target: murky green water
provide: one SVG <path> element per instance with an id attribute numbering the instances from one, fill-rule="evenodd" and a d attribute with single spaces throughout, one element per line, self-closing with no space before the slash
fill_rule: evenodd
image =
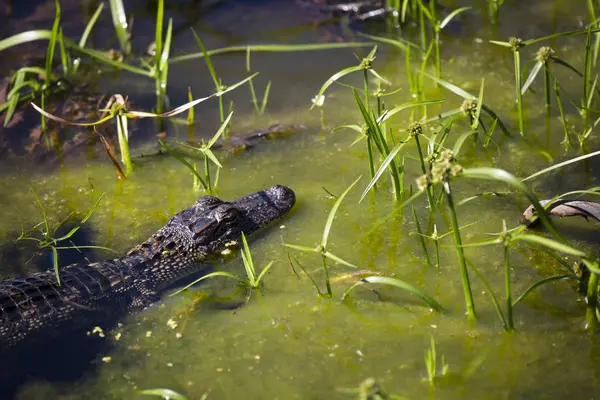
<path id="1" fill-rule="evenodd" d="M 458 267 L 450 235 L 443 242 L 440 272 L 426 265 L 410 209 L 381 225 L 377 223 L 392 210 L 392 198 L 388 184 L 359 204 L 358 200 L 369 179 L 364 142 L 350 147 L 356 133 L 330 130 L 338 125 L 362 122 L 349 89 L 335 85 L 328 93 L 324 109 L 325 128 L 321 129 L 319 110 L 308 111 L 310 101 L 322 83 L 337 70 L 356 63 L 352 53 L 366 54 L 367 50 L 339 50 L 330 52 L 253 54 L 253 70 L 260 71 L 259 88 L 268 80 L 274 81 L 267 116 L 253 117 L 247 88 L 241 88 L 228 98 L 235 101 L 234 130 L 241 131 L 263 127 L 275 122 L 304 124 L 293 136 L 266 142 L 246 153 L 223 157 L 218 196 L 228 200 L 274 184 L 286 184 L 296 191 L 298 202 L 292 214 L 250 244 L 257 265 L 276 261 L 261 290 L 246 306 L 233 310 L 222 310 L 209 301 L 200 302 L 195 311 L 190 296 L 168 297 L 161 306 L 129 318 L 123 326 L 109 336 L 115 348 L 97 357 L 98 372 L 78 382 L 59 385 L 34 381 L 21 392 L 21 398 L 136 398 L 135 390 L 168 387 L 197 400 L 206 392 L 209 399 L 353 398 L 341 390 L 356 387 L 366 378 L 375 377 L 386 391 L 412 399 L 521 399 L 596 398 L 599 386 L 600 349 L 593 334 L 583 332 L 585 311 L 571 284 L 561 282 L 543 287 L 516 308 L 517 333 L 505 334 L 484 286 L 472 275 L 479 318 L 474 325 L 466 322 Z M 25 178 L 34 186 L 55 220 L 73 211 L 85 212 L 103 192 L 104 199 L 88 223 L 91 243 L 124 252 L 156 231 L 172 215 L 195 201 L 190 171 L 170 157 L 153 157 L 138 163 L 130 181 L 116 182 L 109 160 L 72 160 L 54 168 L 4 164 L 0 184 L 0 235 L 6 244 L 18 237 L 21 222 L 29 226 L 41 220 Z M 503 40 L 509 35 L 536 37 L 558 30 L 576 29 L 578 19 L 587 15 L 584 2 L 573 6 L 561 1 L 537 1 L 528 6 L 506 4 L 498 31 L 486 27 L 485 15 L 471 15 L 460 32 L 444 39 L 445 75 L 474 94 L 485 77 L 486 102 L 499 111 L 515 133 L 515 123 L 511 118 L 514 93 L 510 52 L 486 43 L 489 38 Z M 451 311 L 443 317 L 422 306 L 418 299 L 397 290 L 380 288 L 384 301 L 368 290 L 358 290 L 344 303 L 340 295 L 355 279 L 334 283 L 332 300 L 319 297 L 307 276 L 294 274 L 281 241 L 312 246 L 319 243 L 326 217 L 334 202 L 321 186 L 338 195 L 361 174 L 359 186 L 350 193 L 337 214 L 329 242 L 331 251 L 365 269 L 393 274 L 421 287 Z M 505 139 L 498 129 L 488 150 L 468 140 L 459 159 L 463 167 L 496 166 L 523 177 L 550 164 L 540 150 L 516 137 Z M 214 48 L 234 43 L 240 34 L 257 41 L 313 42 L 320 31 L 279 32 L 281 20 L 272 26 L 265 24 L 278 9 L 291 25 L 295 13 L 280 4 L 250 15 L 242 6 L 233 13 L 216 12 L 210 25 L 231 24 L 232 15 L 245 15 L 242 25 L 231 30 L 231 36 L 204 34 L 207 47 Z M 459 218 L 465 242 L 476 242 L 501 229 L 503 219 L 512 228 L 528 204 L 525 198 L 510 196 L 478 199 L 459 208 Z M 527 96 L 528 131 L 555 163 L 576 155 L 560 145 L 563 133 L 560 121 L 554 116 L 546 128 L 541 85 L 537 95 Z M 514 292 L 518 294 L 539 278 L 562 271 L 555 261 L 530 247 L 522 247 L 511 252 Z M 593 160 L 529 182 L 541 198 L 598 184 Z M 177 64 L 170 69 L 169 89 L 173 105 L 184 102 L 188 85 L 199 96 L 212 92 L 211 82 L 201 61 Z M 385 101 L 390 105 L 410 101 L 402 55 L 381 45 L 374 67 L 402 90 Z M 502 248 L 494 246 L 467 250 L 467 254 L 498 294 L 503 293 Z M 438 355 L 443 355 L 451 372 L 432 389 L 427 382 L 424 356 L 431 336 L 436 340 Z M 575 246 L 592 247 L 595 225 L 584 221 L 560 221 L 559 226 Z M 216 68 L 227 83 L 244 77 L 244 55 L 215 58 Z M 504 191 L 503 185 L 458 179 L 453 186 L 459 199 L 489 190 Z M 579 38 L 552 43 L 569 62 L 581 66 L 584 42 Z M 217 127 L 215 102 L 199 107 L 197 116 L 203 135 L 210 135 Z M 124 77 L 123 81 L 106 83 L 130 95 L 153 91 L 153 83 Z M 292 252 L 325 290 L 318 255 Z M 405 147 L 407 186 L 420 174 L 414 144 Z M 234 283 L 214 280 L 198 289 L 219 296 L 235 291 Z M 432 88 L 427 97 L 449 99 L 437 112 L 460 106 L 460 99 Z M 196 51 L 189 34 L 176 39 L 176 53 Z M 27 254 L 22 254 L 14 269 L 2 268 L 2 278 L 27 270 Z M 559 79 L 573 91 L 580 86 L 566 74 L 556 70 Z M 427 223 L 424 199 L 416 203 L 422 227 Z M 224 269 L 243 275 L 240 260 L 225 265 Z M 441 234 L 450 231 L 447 217 L 436 219 Z M 334 264 L 330 273 L 335 277 L 350 271 Z M 409 124 L 405 116 L 395 118 L 399 130 Z M 137 152 L 149 152 L 155 144 L 139 145 Z M 464 125 L 453 129 L 455 137 L 469 129 Z M 590 151 L 597 149 L 597 138 L 589 142 Z M 178 323 L 174 329 L 166 323 L 172 318 Z M 186 130 L 171 129 L 183 138 Z M 3 254 L 3 263 L 16 262 Z M 523 60 L 534 57 L 525 50 Z M 361 84 L 358 76 L 348 82 Z"/>

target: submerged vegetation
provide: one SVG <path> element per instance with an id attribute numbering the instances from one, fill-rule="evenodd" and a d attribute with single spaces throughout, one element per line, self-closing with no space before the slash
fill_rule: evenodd
<path id="1" fill-rule="evenodd" d="M 259 293 L 260 303 L 272 293 L 258 290 L 270 284 L 267 275 L 288 262 L 300 285 L 306 276 L 322 302 L 354 308 L 369 295 L 360 288 L 368 287 L 378 300 L 398 304 L 398 288 L 420 307 L 424 305 L 435 314 L 455 316 L 466 313 L 465 331 L 476 326 L 497 327 L 486 314 L 496 313 L 498 330 L 509 332 L 531 329 L 526 313 L 519 314 L 528 297 L 544 296 L 543 287 L 578 282 L 579 293 L 571 284 L 573 301 L 583 298 L 586 334 L 595 335 L 600 323 L 600 251 L 573 238 L 553 217 L 580 216 L 600 221 L 600 207 L 594 200 L 600 193 L 600 186 L 570 187 L 566 193 L 549 193 L 536 183 L 546 177 L 572 174 L 573 168 L 596 158 L 600 125 L 600 1 L 588 0 L 586 26 L 528 39 L 489 40 L 479 45 L 504 48 L 513 75 L 509 83 L 491 82 L 489 75 L 462 80 L 446 62 L 444 34 L 483 7 L 489 26 L 502 24 L 503 1 L 493 0 L 451 10 L 432 0 L 367 1 L 351 3 L 301 1 L 321 12 L 340 14 L 347 25 L 374 21 L 376 28 L 358 34 L 357 42 L 282 45 L 278 44 L 253 44 L 207 49 L 197 29 L 189 33 L 200 52 L 172 56 L 176 43 L 172 18 L 166 20 L 165 1 L 157 0 L 154 39 L 147 54 L 139 56 L 125 5 L 119 0 L 112 0 L 108 11 L 100 4 L 88 21 L 78 42 L 63 35 L 61 4 L 56 0 L 52 28 L 23 32 L 0 40 L 0 53 L 34 41 L 48 42 L 43 65 L 28 65 L 14 70 L 0 112 L 7 128 L 22 109 L 31 107 L 39 112 L 41 138 L 48 153 L 56 141 L 49 126 L 77 126 L 98 137 L 120 180 L 135 179 L 139 158 L 129 146 L 131 122 L 148 117 L 156 121 L 156 148 L 177 160 L 178 174 L 191 174 L 191 192 L 206 195 L 218 193 L 229 159 L 214 154 L 219 143 L 231 137 L 231 126 L 244 118 L 244 107 L 229 100 L 247 84 L 253 117 L 266 118 L 276 87 L 282 86 L 272 78 L 260 87 L 250 62 L 262 52 L 305 52 L 352 48 L 359 61 L 331 74 L 323 72 L 312 103 L 306 100 L 306 108 L 319 107 L 320 117 L 318 129 L 331 138 L 352 131 L 357 136 L 350 146 L 364 164 L 332 182 L 321 182 L 319 176 L 301 176 L 313 186 L 327 185 L 328 202 L 318 197 L 306 199 L 328 209 L 317 246 L 281 235 L 282 259 L 271 261 L 258 271 L 245 237 L 230 246 L 241 254 L 246 278 L 221 270 L 197 278 L 174 294 L 214 277 L 231 278 L 247 290 L 246 305 L 252 293 Z M 111 93 L 98 110 L 101 118 L 82 121 L 49 112 L 49 104 L 60 101 L 68 85 L 84 80 L 98 65 L 105 75 L 115 72 L 133 74 L 153 81 L 156 100 L 152 111 L 131 110 L 127 93 Z M 417 240 L 411 255 L 427 279 L 415 279 L 409 270 L 364 261 L 352 247 L 390 231 L 405 231 Z M 172 109 L 168 100 L 169 70 L 174 64 L 193 63 L 200 59 L 209 75 L 199 77 L 215 87 L 196 100 L 188 88 L 188 102 Z M 55 238 L 58 227 L 51 228 L 43 203 L 31 187 L 44 221 L 34 226 L 40 238 L 24 230 L 18 240 L 35 240 L 40 248 L 52 250 L 54 268 L 60 280 L 59 249 L 99 207 L 101 196 L 77 226 L 65 235 Z M 445 358 L 436 354 L 436 340 L 431 334 L 428 348 L 424 345 L 426 371 L 424 391 L 432 391 L 451 374 Z M 487 201 L 528 207 L 520 221 L 518 211 L 511 220 L 487 214 L 473 222 L 464 209 Z M 197 141 L 195 107 L 214 98 L 218 103 L 218 128 Z M 90 47 L 89 42 L 101 16 L 109 11 L 119 51 Z M 527 147 L 528 157 L 541 157 L 550 165 L 528 175 L 510 168 L 514 142 Z M 243 78 L 225 85 L 219 57 L 233 52 L 244 55 Z M 336 126 L 326 125 L 329 97 L 341 96 L 352 115 Z M 404 398 L 386 394 L 372 377 L 348 392 L 361 399 Z M 540 278 L 524 270 L 522 261 L 530 252 L 557 266 Z M 361 220 L 360 239 L 349 239 L 333 228 L 341 220 Z M 151 389 L 137 393 L 172 398 L 188 398 L 172 389 Z M 170 126 L 188 126 L 188 140 L 182 141 L 164 134 Z M 539 135 L 543 124 L 547 132 L 560 132 L 560 151 Z M 115 124 L 119 152 L 102 132 L 109 131 Z M 371 214 L 375 220 L 367 222 L 343 208 L 352 201 L 348 209 Z M 497 100 L 497 88 L 510 88 L 507 105 Z M 563 39 L 579 50 L 559 55 Z M 460 284 L 461 301 L 444 294 Z M 492 262 L 486 253 L 494 245 L 501 257 Z M 463 374 L 470 377 L 482 361 L 478 357 L 477 365 Z M 419 308 L 423 320 L 430 313 Z M 306 229 L 313 237 L 317 227 Z M 487 232 L 493 222 L 496 232 Z M 211 398 L 204 389 L 202 398 Z"/>

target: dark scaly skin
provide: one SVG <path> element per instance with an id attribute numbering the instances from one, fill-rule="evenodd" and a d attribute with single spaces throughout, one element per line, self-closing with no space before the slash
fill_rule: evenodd
<path id="1" fill-rule="evenodd" d="M 141 310 L 159 300 L 162 291 L 180 279 L 207 268 L 211 263 L 220 259 L 230 243 L 239 241 L 242 232 L 247 236 L 286 214 L 295 203 L 295 195 L 291 189 L 281 186 L 274 186 L 268 189 L 248 195 L 232 202 L 226 202 L 212 196 L 201 197 L 193 206 L 178 213 L 169 222 L 146 241 L 132 249 L 122 258 L 90 264 L 75 264 L 62 268 L 60 276 L 62 283 L 58 285 L 54 271 L 49 271 L 0 282 L 0 349 L 13 347 L 31 337 L 39 336 L 48 337 L 74 330 L 95 326 L 110 318 Z"/>

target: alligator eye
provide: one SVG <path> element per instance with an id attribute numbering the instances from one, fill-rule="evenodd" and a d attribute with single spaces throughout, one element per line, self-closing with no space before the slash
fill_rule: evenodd
<path id="1" fill-rule="evenodd" d="M 232 222 L 238 219 L 239 214 L 238 210 L 234 208 L 230 208 L 222 215 L 220 220 L 223 222 Z"/>

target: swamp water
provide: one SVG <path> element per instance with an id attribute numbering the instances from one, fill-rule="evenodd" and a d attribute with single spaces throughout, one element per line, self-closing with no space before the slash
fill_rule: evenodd
<path id="1" fill-rule="evenodd" d="M 386 392 L 411 399 L 523 399 L 596 398 L 600 390 L 600 347 L 594 334 L 585 331 L 585 310 L 571 283 L 563 281 L 543 286 L 515 308 L 516 333 L 505 333 L 483 284 L 471 273 L 478 318 L 473 325 L 466 320 L 459 271 L 451 235 L 442 240 L 440 272 L 426 264 L 410 208 L 381 224 L 394 207 L 388 182 L 358 204 L 369 175 L 364 141 L 351 146 L 357 134 L 350 130 L 330 131 L 337 126 L 363 122 L 349 88 L 333 85 L 326 94 L 323 129 L 319 109 L 309 111 L 310 101 L 327 78 L 340 69 L 357 64 L 354 53 L 363 58 L 371 47 L 313 52 L 252 54 L 252 70 L 262 73 L 256 84 L 260 93 L 267 80 L 274 81 L 266 116 L 253 116 L 247 87 L 240 87 L 225 99 L 234 101 L 233 131 L 253 130 L 276 122 L 302 125 L 291 136 L 264 142 L 246 153 L 220 157 L 223 164 L 217 196 L 228 200 L 278 183 L 293 187 L 299 201 L 290 215 L 254 238 L 250 244 L 256 266 L 275 261 L 262 290 L 241 308 L 225 309 L 209 299 L 197 302 L 189 295 L 168 296 L 161 305 L 123 320 L 123 326 L 106 334 L 111 346 L 95 357 L 96 370 L 73 383 L 30 382 L 21 390 L 19 399 L 137 398 L 136 390 L 168 387 L 196 400 L 208 393 L 207 399 L 340 399 L 357 397 L 345 389 L 355 389 L 367 378 L 374 377 Z M 87 244 L 110 247 L 121 254 L 148 237 L 178 211 L 192 204 L 199 194 L 192 190 L 192 174 L 175 159 L 167 156 L 140 158 L 129 181 L 117 182 L 108 159 L 86 160 L 84 156 L 51 168 L 12 161 L 3 165 L 0 180 L 0 234 L 3 245 L 1 278 L 27 272 L 28 259 L 49 257 L 18 253 L 20 225 L 31 226 L 42 220 L 26 180 L 34 187 L 51 215 L 57 222 L 73 211 L 85 213 L 102 192 L 106 195 L 86 225 Z M 523 177 L 550 165 L 578 155 L 560 144 L 564 133 L 559 119 L 554 115 L 547 130 L 541 86 L 536 85 L 537 96 L 527 96 L 527 134 L 540 140 L 536 146 L 518 137 L 513 111 L 514 83 L 510 51 L 487 43 L 513 35 L 528 38 L 578 28 L 578 20 L 587 14 L 585 2 L 533 1 L 525 5 L 510 1 L 503 7 L 499 27 L 491 29 L 481 9 L 464 17 L 459 31 L 443 38 L 444 77 L 474 94 L 485 77 L 485 102 L 498 111 L 514 135 L 505 139 L 498 128 L 488 149 L 469 138 L 458 158 L 463 167 L 494 166 Z M 297 24 L 298 6 L 281 2 L 255 2 L 251 7 L 243 4 L 216 11 L 198 28 L 207 48 L 220 48 L 243 38 L 247 42 L 300 43 L 320 41 L 323 30 Z M 361 174 L 361 182 L 347 195 L 335 219 L 328 246 L 333 253 L 367 270 L 388 273 L 417 285 L 451 311 L 441 316 L 423 305 L 418 298 L 396 289 L 377 287 L 379 295 L 361 287 L 342 303 L 341 294 L 359 278 L 338 279 L 353 270 L 331 263 L 334 298 L 320 298 L 306 275 L 290 267 L 288 253 L 293 254 L 324 289 L 319 255 L 285 249 L 280 242 L 317 246 L 334 200 L 323 188 L 338 195 Z M 500 197 L 482 197 L 457 208 L 464 243 L 481 241 L 502 230 L 503 219 L 513 228 L 529 202 L 517 194 Z M 597 185 L 598 167 L 593 159 L 528 181 L 540 198 Z M 521 246 L 511 251 L 513 292 L 517 294 L 542 277 L 563 271 L 556 261 L 533 247 Z M 189 85 L 197 97 L 214 91 L 202 59 L 173 64 L 169 71 L 169 95 L 174 106 L 185 102 Z M 410 102 L 403 54 L 380 44 L 374 68 L 402 91 L 385 99 L 388 105 Z M 467 256 L 500 296 L 503 288 L 503 248 L 499 245 L 467 249 Z M 559 228 L 574 246 L 588 248 L 597 244 L 594 222 L 558 221 Z M 245 53 L 213 58 L 220 77 L 229 83 L 245 77 Z M 106 88 L 130 95 L 153 93 L 154 83 L 122 73 L 119 80 L 106 79 Z M 487 191 L 507 191 L 501 183 L 459 179 L 452 184 L 457 200 Z M 450 369 L 432 388 L 426 380 L 425 353 L 435 338 L 440 373 L 442 354 Z M 216 100 L 197 106 L 196 119 L 205 138 L 218 129 Z M 560 40 L 555 46 L 563 59 L 581 66 L 584 40 L 578 37 Z M 237 291 L 234 282 L 217 278 L 200 285 L 195 291 L 221 298 Z M 413 142 L 404 148 L 407 188 L 420 173 Z M 430 85 L 426 97 L 448 101 L 430 114 L 458 107 L 462 99 Z M 173 55 L 197 52 L 191 33 L 185 32 L 174 39 Z M 428 225 L 425 196 L 414 202 L 422 227 Z M 243 277 L 243 267 L 239 258 L 221 267 Z M 136 154 L 152 152 L 157 146 L 151 141 L 133 147 Z M 395 130 L 408 127 L 407 113 L 394 118 Z M 435 219 L 440 233 L 449 232 L 448 216 Z M 187 138 L 186 128 L 170 126 L 169 134 Z M 112 258 L 112 254 L 99 250 L 87 254 L 96 259 Z M 458 123 L 451 134 L 457 137 L 469 128 Z M 560 81 L 567 86 L 571 75 L 557 70 Z M 360 74 L 343 81 L 360 87 Z M 588 142 L 590 152 L 598 147 L 597 137 Z M 465 4 L 450 1 L 444 6 L 455 8 Z M 525 48 L 523 61 L 534 58 Z M 230 36 L 215 29 L 226 26 Z"/>

